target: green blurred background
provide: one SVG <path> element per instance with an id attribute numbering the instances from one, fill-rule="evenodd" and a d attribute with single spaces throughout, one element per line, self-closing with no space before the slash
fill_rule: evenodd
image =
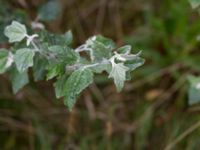
<path id="1" fill-rule="evenodd" d="M 84 42 L 87 38 L 95 34 L 100 34 L 112 38 L 120 46 L 124 44 L 129 44 L 133 46 L 133 53 L 143 50 L 142 57 L 146 59 L 146 63 L 140 68 L 133 72 L 133 79 L 125 84 L 125 88 L 121 93 L 117 93 L 114 84 L 103 75 L 97 76 L 94 83 L 86 90 L 81 94 L 73 111 L 70 114 L 64 105 L 62 100 L 56 100 L 51 80 L 35 83 L 33 81 L 16 95 L 12 94 L 11 85 L 7 75 L 0 75 L 0 149 L 5 150 L 116 150 L 160 150 L 164 149 L 185 150 L 200 150 L 200 128 L 198 128 L 200 105 L 188 106 L 188 87 L 187 78 L 189 74 L 199 75 L 200 71 L 200 57 L 199 53 L 200 43 L 196 38 L 200 32 L 200 15 L 192 9 L 188 0 L 86 0 L 58 0 L 59 5 L 52 5 L 47 14 L 51 16 L 59 14 L 55 20 L 44 20 L 49 17 L 45 16 L 42 21 L 48 30 L 55 33 L 63 33 L 71 28 L 74 35 L 74 41 L 73 48 Z M 0 0 L 0 48 L 9 47 L 7 40 L 3 34 L 4 28 L 13 20 L 17 20 L 28 25 L 38 17 L 38 11 L 49 1 L 41 0 Z"/>

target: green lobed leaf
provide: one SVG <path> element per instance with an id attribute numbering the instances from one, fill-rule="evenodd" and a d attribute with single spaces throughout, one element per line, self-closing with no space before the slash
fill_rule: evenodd
<path id="1" fill-rule="evenodd" d="M 129 70 L 127 72 L 126 76 L 126 80 L 131 80 L 131 71 L 132 71 L 141 66 L 145 63 L 145 60 L 143 58 L 139 57 L 136 58 L 132 60 L 127 61 L 123 64 L 129 68 Z"/>
<path id="2" fill-rule="evenodd" d="M 112 69 L 109 75 L 109 78 L 113 78 L 114 80 L 114 82 L 116 86 L 118 92 L 120 92 L 124 86 L 124 82 L 126 81 L 126 72 L 130 69 L 127 67 L 123 65 L 125 64 L 121 63 L 116 64 L 118 63 L 113 63 L 112 65 Z"/>
<path id="3" fill-rule="evenodd" d="M 28 69 L 28 67 L 34 66 L 33 65 L 33 60 L 35 53 L 33 50 L 26 48 L 21 49 L 17 50 L 16 54 L 15 54 L 14 58 L 18 71 L 22 73 L 23 72 Z"/>
<path id="4" fill-rule="evenodd" d="M 20 22 L 14 21 L 10 24 L 12 25 L 7 26 L 4 31 L 5 37 L 6 35 L 9 39 L 10 44 L 11 43 L 15 42 L 19 42 L 21 41 L 26 37 L 27 33 L 26 27 L 22 24 L 18 23 Z"/>
<path id="5" fill-rule="evenodd" d="M 131 71 L 132 71 L 139 67 L 143 65 L 145 61 L 143 58 L 138 57 L 132 60 L 129 60 L 125 62 L 125 66 L 127 66 L 130 70 Z"/>
<path id="6" fill-rule="evenodd" d="M 112 50 L 116 47 L 113 41 L 100 35 L 96 35 L 98 36 L 94 36 L 88 39 L 86 42 L 87 47 L 90 48 L 90 54 L 91 60 L 96 62 L 101 61 L 104 59 L 109 59 L 112 55 Z"/>
<path id="7" fill-rule="evenodd" d="M 108 49 L 113 50 L 115 47 L 116 49 L 116 46 L 114 42 L 112 42 L 114 41 L 101 35 L 98 35 L 91 38 L 96 38 L 93 40 L 99 44 L 101 44 Z"/>
<path id="8" fill-rule="evenodd" d="M 200 102 L 200 77 L 190 76 L 188 78 L 190 85 L 189 89 L 188 90 L 189 104 L 191 105 L 196 104 Z"/>
<path id="9" fill-rule="evenodd" d="M 118 52 L 115 51 L 113 56 L 110 59 L 110 61 L 112 65 L 112 69 L 109 75 L 109 78 L 113 78 L 118 92 L 121 91 L 124 85 L 124 82 L 131 79 L 131 71 L 132 71 L 138 67 L 144 64 L 144 60 L 143 59 L 139 57 L 141 52 L 140 52 L 136 54 L 130 54 L 131 48 L 132 47 L 128 45 L 123 47 L 122 47 L 118 49 Z M 119 52 L 121 53 L 118 53 Z"/>
<path id="10" fill-rule="evenodd" d="M 64 100 L 64 104 L 71 110 L 73 107 L 76 101 L 77 96 L 87 87 L 93 82 L 93 74 L 91 70 L 89 69 L 82 69 L 84 68 L 77 70 L 72 73 L 68 79 L 65 85 L 65 89 L 66 91 Z"/>
<path id="11" fill-rule="evenodd" d="M 59 15 L 61 11 L 61 7 L 58 0 L 49 0 L 48 2 L 41 6 L 41 7 L 38 12 L 38 19 L 42 21 L 51 21 L 56 20 Z"/>
<path id="12" fill-rule="evenodd" d="M 12 85 L 13 92 L 15 93 L 15 94 L 27 84 L 29 83 L 29 81 L 27 71 L 21 72 L 23 73 L 18 72 L 17 68 L 13 67 L 12 68 L 11 70 L 10 68 L 9 75 L 10 73 L 10 78 Z"/>

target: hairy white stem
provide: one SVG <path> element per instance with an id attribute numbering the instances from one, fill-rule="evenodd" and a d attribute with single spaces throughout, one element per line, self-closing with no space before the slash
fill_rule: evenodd
<path id="1" fill-rule="evenodd" d="M 83 45 L 82 45 L 75 49 L 75 52 L 79 53 L 85 51 L 91 51 L 91 48 L 88 48 L 85 44 Z"/>
<path id="2" fill-rule="evenodd" d="M 85 65 L 83 64 L 77 64 L 69 66 L 66 66 L 66 71 L 73 71 L 79 69 L 83 69 L 97 67 L 95 66 L 110 64 L 110 61 L 106 59 L 102 61 L 97 63 Z"/>

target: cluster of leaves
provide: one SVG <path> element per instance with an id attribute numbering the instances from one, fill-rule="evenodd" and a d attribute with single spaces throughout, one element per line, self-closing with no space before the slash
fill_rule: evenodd
<path id="1" fill-rule="evenodd" d="M 200 102 L 200 77 L 196 77 L 191 75 L 191 76 L 188 77 L 188 80 L 190 85 L 188 90 L 189 104 L 191 105 L 196 104 Z M 196 9 L 200 14 L 200 0 L 189 0 L 190 3 L 193 9 Z"/>
<path id="2" fill-rule="evenodd" d="M 140 58 L 140 51 L 137 55 L 131 54 L 131 46 L 129 45 L 117 48 L 113 41 L 100 35 L 94 36 L 90 38 L 82 45 L 74 50 L 70 46 L 73 39 L 72 33 L 69 31 L 62 35 L 58 35 L 50 33 L 45 30 L 41 30 L 38 34 L 28 35 L 27 28 L 22 24 L 14 20 L 10 25 L 6 27 L 4 33 L 6 37 L 8 37 L 10 43 L 15 43 L 13 47 L 9 50 L 5 49 L 0 49 L 0 73 L 8 72 L 11 80 L 14 93 L 16 93 L 25 85 L 29 82 L 28 73 L 28 69 L 32 67 L 33 76 L 35 81 L 42 80 L 49 80 L 55 78 L 56 80 L 54 84 L 56 97 L 59 98 L 64 97 L 64 104 L 71 110 L 75 103 L 78 95 L 93 82 L 94 74 L 99 73 L 106 72 L 109 74 L 109 78 L 113 78 L 118 91 L 122 90 L 125 81 L 130 79 L 131 75 L 130 74 L 133 70 L 140 66 L 144 63 L 144 59 Z"/>

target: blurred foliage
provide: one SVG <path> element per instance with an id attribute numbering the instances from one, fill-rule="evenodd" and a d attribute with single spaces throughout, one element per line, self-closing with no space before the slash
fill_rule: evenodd
<path id="1" fill-rule="evenodd" d="M 147 149 L 157 150 L 168 148 L 172 145 L 175 150 L 198 150 L 200 146 L 199 139 L 200 135 L 199 120 L 199 116 L 200 108 L 198 104 L 189 107 L 187 90 L 189 86 L 187 81 L 188 75 L 200 76 L 200 54 L 199 56 L 200 42 L 196 40 L 200 32 L 200 18 L 199 13 L 192 9 L 188 0 L 165 0 L 161 1 L 155 0 L 109 0 L 91 1 L 69 0 L 71 1 L 60 0 L 62 10 L 59 16 L 56 20 L 45 24 L 50 31 L 58 33 L 63 33 L 69 29 L 74 33 L 76 41 L 75 45 L 82 43 L 88 37 L 96 33 L 100 33 L 104 35 L 113 38 L 120 46 L 124 43 L 133 45 L 135 51 L 143 50 L 143 57 L 147 60 L 145 65 L 140 69 L 135 71 L 133 80 L 128 83 L 122 93 L 118 94 L 113 86 L 103 75 L 96 78 L 96 84 L 93 84 L 80 98 L 75 110 L 71 113 L 67 112 L 61 101 L 55 101 L 54 93 L 50 83 L 45 83 L 41 82 L 37 84 L 33 83 L 25 88 L 15 96 L 11 92 L 11 87 L 5 75 L 0 77 L 0 145 L 1 149 L 70 149 L 96 150 L 106 149 L 110 150 L 133 149 L 140 150 Z M 13 19 L 19 20 L 21 19 L 28 24 L 37 18 L 37 12 L 46 1 L 34 0 L 11 0 L 7 1 L 1 0 L 0 11 L 0 30 Z M 8 47 L 7 43 L 1 38 L 1 47 Z"/>

